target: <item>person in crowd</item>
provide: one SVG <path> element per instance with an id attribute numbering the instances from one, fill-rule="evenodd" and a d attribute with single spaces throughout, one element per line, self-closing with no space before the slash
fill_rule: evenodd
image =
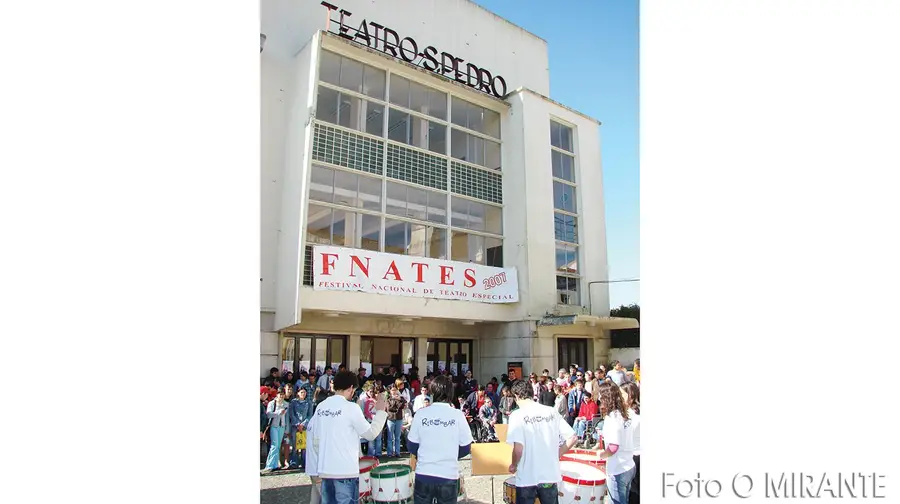
<path id="1" fill-rule="evenodd" d="M 473 374 L 471 370 L 467 370 L 465 373 L 465 378 L 461 386 L 461 394 L 467 397 L 477 390 L 479 386 L 477 380 L 474 379 Z"/>
<path id="2" fill-rule="evenodd" d="M 290 415 L 290 406 L 293 399 L 295 399 L 293 386 L 288 383 L 284 387 L 284 401 L 288 410 L 285 422 L 285 427 L 280 454 L 280 469 L 289 469 L 292 453 L 295 449 L 296 431 Z"/>
<path id="3" fill-rule="evenodd" d="M 408 446 L 410 453 L 416 455 L 417 459 L 413 504 L 456 504 L 459 493 L 459 481 L 460 477 L 458 460 L 469 454 L 473 439 L 465 417 L 462 412 L 451 407 L 450 403 L 454 396 L 454 387 L 452 381 L 443 376 L 435 378 L 429 385 L 428 390 L 434 402 L 434 406 L 420 412 L 413 421 L 408 436 Z"/>
<path id="4" fill-rule="evenodd" d="M 300 389 L 304 389 L 307 391 L 307 395 L 310 400 L 313 396 L 315 388 L 315 384 L 310 382 L 309 375 L 306 371 L 301 371 L 295 387 L 298 394 Z"/>
<path id="5" fill-rule="evenodd" d="M 606 366 L 600 364 L 595 372 L 595 376 L 598 380 L 602 382 L 603 378 L 606 376 L 607 372 Z"/>
<path id="6" fill-rule="evenodd" d="M 593 372 L 589 369 L 584 372 L 584 390 L 586 394 L 592 394 L 595 384 L 593 378 Z"/>
<path id="7" fill-rule="evenodd" d="M 529 385 L 532 389 L 532 400 L 536 402 L 539 400 L 541 390 L 537 375 L 534 373 L 529 374 Z"/>
<path id="8" fill-rule="evenodd" d="M 296 433 L 301 433 L 305 431 L 314 412 L 314 405 L 305 388 L 299 388 L 296 393 L 296 397 L 290 401 L 288 416 L 290 420 L 290 424 L 295 435 L 293 439 L 296 439 Z M 296 445 L 292 446 L 292 454 L 289 461 L 289 468 L 295 468 L 300 467 L 305 460 L 305 454 L 299 452 L 295 449 Z"/>
<path id="9" fill-rule="evenodd" d="M 560 368 L 558 371 L 558 375 L 556 379 L 556 384 L 560 386 L 564 386 L 568 385 L 568 380 L 566 377 L 566 373 L 567 373 L 565 368 Z"/>
<path id="10" fill-rule="evenodd" d="M 544 369 L 542 372 L 541 376 L 549 379 L 550 377 L 550 372 L 548 369 Z"/>
<path id="11" fill-rule="evenodd" d="M 600 413 L 603 417 L 602 435 L 606 448 L 599 452 L 599 457 L 606 460 L 607 488 L 611 504 L 627 504 L 633 479 L 636 472 L 633 454 L 633 432 L 632 421 L 624 405 L 621 391 L 615 383 L 605 383 L 598 386 Z"/>
<path id="12" fill-rule="evenodd" d="M 472 409 L 468 400 L 464 397 L 458 397 L 459 409 L 466 417 L 471 417 L 471 413 Z"/>
<path id="13" fill-rule="evenodd" d="M 503 389 L 507 387 L 509 382 L 508 375 L 506 374 L 502 374 L 497 389 L 497 393 L 501 393 Z"/>
<path id="14" fill-rule="evenodd" d="M 287 371 L 283 376 L 283 381 L 284 385 L 288 385 L 289 384 L 293 386 L 294 386 L 295 381 L 294 379 L 294 375 L 292 371 Z"/>
<path id="15" fill-rule="evenodd" d="M 279 462 L 279 458 L 287 421 L 288 404 L 285 400 L 285 392 L 284 388 L 280 388 L 277 392 L 274 400 L 270 401 L 267 407 L 267 417 L 270 421 L 269 426 L 270 447 L 265 467 L 263 471 L 265 473 L 280 469 Z"/>
<path id="16" fill-rule="evenodd" d="M 411 391 L 411 396 L 415 397 L 420 394 L 421 387 L 421 383 L 419 379 L 418 367 L 414 367 L 411 368 L 409 376 L 409 387 Z"/>
<path id="17" fill-rule="evenodd" d="M 333 394 L 332 392 L 321 388 L 317 387 L 314 392 L 313 398 L 314 410 L 323 402 Z"/>
<path id="18" fill-rule="evenodd" d="M 578 370 L 578 368 L 577 364 L 570 364 L 569 369 L 570 382 L 569 385 L 573 385 L 575 380 L 576 380 L 576 374 Z"/>
<path id="19" fill-rule="evenodd" d="M 375 412 L 372 423 L 367 422 L 360 408 L 350 400 L 359 384 L 355 374 L 345 371 L 337 374 L 334 378 L 334 394 L 320 404 L 309 424 L 308 431 L 306 462 L 307 473 L 316 480 L 321 479 L 321 504 L 358 504 L 359 492 L 359 447 L 360 437 L 370 441 L 380 434 L 387 417 L 385 399 L 376 397 Z"/>
<path id="20" fill-rule="evenodd" d="M 581 405 L 576 418 L 574 422 L 573 427 L 579 439 L 583 439 L 587 425 L 587 422 L 591 421 L 598 412 L 598 405 L 593 396 L 589 393 L 585 393 L 585 398 Z"/>
<path id="21" fill-rule="evenodd" d="M 476 391 L 470 393 L 467 399 L 469 410 L 472 416 L 476 416 L 480 410 L 481 406 L 483 406 L 485 399 L 485 388 L 483 385 L 479 385 Z"/>
<path id="22" fill-rule="evenodd" d="M 274 382 L 275 380 L 280 378 L 280 370 L 276 367 L 270 368 L 268 376 L 261 379 L 261 385 L 268 385 Z"/>
<path id="23" fill-rule="evenodd" d="M 420 409 L 424 407 L 426 401 L 430 401 L 429 390 L 430 380 L 426 378 L 423 383 L 423 386 L 420 393 L 416 396 L 413 402 L 412 409 L 414 416 Z"/>
<path id="24" fill-rule="evenodd" d="M 499 404 L 499 397 L 497 394 L 493 384 L 489 382 L 489 383 L 485 385 L 485 395 L 490 398 L 495 406 Z"/>
<path id="25" fill-rule="evenodd" d="M 562 386 L 556 384 L 553 388 L 555 394 L 554 407 L 563 419 L 567 417 L 567 397 Z"/>
<path id="26" fill-rule="evenodd" d="M 640 468 L 640 453 L 641 449 L 640 438 L 640 386 L 632 381 L 623 385 L 621 389 L 623 401 L 623 405 L 627 411 L 631 423 L 632 431 L 632 439 L 633 457 L 635 464 L 635 475 L 630 488 L 629 504 L 639 504 L 639 494 L 640 486 L 639 482 Z"/>
<path id="27" fill-rule="evenodd" d="M 506 442 L 513 446 L 512 461 L 508 472 L 515 474 L 516 504 L 533 504 L 537 498 L 541 504 L 558 504 L 557 483 L 561 481 L 560 466 L 558 462 L 560 456 L 573 447 L 577 439 L 574 431 L 556 412 L 553 408 L 536 403 L 532 400 L 533 392 L 529 384 L 523 381 L 516 381 L 510 386 L 520 408 L 511 413 Z"/>
<path id="28" fill-rule="evenodd" d="M 640 382 L 640 360 L 639 358 L 634 360 L 634 362 L 632 371 L 634 375 L 634 380 L 639 386 Z"/>
<path id="29" fill-rule="evenodd" d="M 403 410 L 405 409 L 407 402 L 402 396 L 397 386 L 390 387 L 390 396 L 387 402 L 387 428 L 388 432 L 387 449 L 387 457 L 400 457 L 400 443 L 403 419 Z"/>
<path id="30" fill-rule="evenodd" d="M 424 406 L 422 407 L 427 407 L 431 405 L 431 401 L 430 399 L 426 397 L 424 400 Z"/>
<path id="31" fill-rule="evenodd" d="M 268 435 L 267 430 L 269 422 L 266 412 L 266 407 L 268 400 L 269 388 L 261 385 L 260 390 L 260 437 L 261 443 L 266 443 L 265 437 Z"/>
<path id="32" fill-rule="evenodd" d="M 484 440 L 492 440 L 496 439 L 495 429 L 494 426 L 496 425 L 498 417 L 498 411 L 491 398 L 486 396 L 483 404 L 478 413 L 478 417 L 481 423 L 484 434 Z"/>
<path id="33" fill-rule="evenodd" d="M 609 377 L 617 386 L 621 386 L 625 381 L 625 375 L 624 368 L 618 360 L 616 360 L 611 363 L 611 370 L 607 373 L 607 377 Z"/>
<path id="34" fill-rule="evenodd" d="M 360 399 L 361 403 L 361 407 L 365 420 L 371 424 L 375 419 L 376 410 L 375 406 L 377 402 L 376 393 L 376 388 L 375 383 L 370 381 L 363 385 L 364 393 Z M 367 439 L 367 455 L 375 457 L 381 457 L 382 453 L 383 440 L 382 431 L 380 431 L 371 439 Z"/>
<path id="35" fill-rule="evenodd" d="M 394 384 L 397 389 L 408 405 L 411 401 L 409 389 L 406 388 L 406 382 L 401 378 L 396 379 Z"/>
<path id="36" fill-rule="evenodd" d="M 333 378 L 333 370 L 330 366 L 325 368 L 324 373 L 317 381 L 316 386 L 323 389 L 327 391 L 331 389 L 331 385 Z"/>
<path id="37" fill-rule="evenodd" d="M 394 366 L 390 366 L 388 374 L 391 383 L 392 383 L 401 375 L 399 375 L 396 367 Z M 388 388 L 391 386 L 387 383 L 384 387 Z"/>
<path id="38" fill-rule="evenodd" d="M 342 372 L 346 371 L 346 365 L 344 364 L 340 364 L 338 367 L 338 372 Z"/>
<path id="39" fill-rule="evenodd" d="M 508 424 L 510 415 L 517 407 L 515 400 L 512 394 L 511 389 L 507 386 L 502 389 L 500 402 L 498 403 L 498 407 L 501 417 L 502 424 Z"/>
<path id="40" fill-rule="evenodd" d="M 574 388 L 569 391 L 567 401 L 568 411 L 567 420 L 570 425 L 573 425 L 574 421 L 581 406 L 584 400 L 585 396 L 583 389 L 583 380 L 576 380 L 574 383 Z"/>
<path id="41" fill-rule="evenodd" d="M 541 384 L 542 388 L 538 403 L 546 406 L 555 407 L 556 395 L 554 391 L 555 381 L 549 377 L 542 377 L 542 382 Z"/>
<path id="42" fill-rule="evenodd" d="M 392 385 L 395 379 L 393 376 L 394 369 L 393 367 L 389 368 L 385 367 L 386 368 L 382 368 L 382 373 L 380 377 L 381 386 L 387 389 Z"/>
<path id="43" fill-rule="evenodd" d="M 357 371 L 358 372 L 357 377 L 359 383 L 362 384 L 366 383 L 368 380 L 366 368 L 362 367 L 359 367 Z"/>
<path id="44" fill-rule="evenodd" d="M 510 368 L 508 378 L 510 384 L 518 379 L 516 375 L 516 371 Z"/>

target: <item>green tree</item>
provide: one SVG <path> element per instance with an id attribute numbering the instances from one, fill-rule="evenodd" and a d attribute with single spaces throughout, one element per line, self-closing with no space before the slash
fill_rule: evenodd
<path id="1" fill-rule="evenodd" d="M 614 317 L 633 318 L 640 321 L 640 308 L 638 304 L 632 304 L 630 305 L 622 305 L 617 308 L 612 309 L 610 312 L 610 316 Z"/>

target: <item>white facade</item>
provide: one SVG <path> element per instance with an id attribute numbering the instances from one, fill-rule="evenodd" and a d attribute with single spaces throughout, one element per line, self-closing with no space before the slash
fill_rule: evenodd
<path id="1" fill-rule="evenodd" d="M 339 36 L 341 13 L 314 2 L 263 0 L 261 33 L 267 37 L 261 56 L 261 183 L 261 372 L 284 361 L 342 361 L 354 370 L 362 363 L 384 365 L 398 360 L 425 368 L 455 359 L 440 352 L 460 352 L 480 381 L 506 372 L 508 364 L 521 362 L 526 371 L 556 368 L 565 351 L 559 337 L 583 341 L 584 365 L 595 366 L 609 359 L 608 331 L 610 322 L 607 284 L 594 282 L 608 280 L 599 122 L 548 99 L 550 78 L 546 42 L 466 0 L 336 0 L 330 3 L 345 11 L 344 24 L 355 29 L 364 19 L 416 40 L 421 49 L 429 45 L 504 78 L 508 90 L 501 99 Z M 422 255 L 462 262 L 500 262 L 518 273 L 518 303 L 492 303 L 316 289 L 308 285 L 310 266 L 304 263 L 307 245 L 351 238 L 377 251 L 397 251 L 395 226 L 406 228 L 406 252 L 415 255 L 414 239 Z M 364 64 L 377 83 L 358 93 L 328 82 L 337 59 L 348 69 Z M 394 98 L 407 80 L 425 87 L 433 110 L 449 109 L 442 118 L 414 113 L 424 110 L 396 105 Z M 325 175 L 354 180 L 354 206 L 343 201 L 321 202 L 319 179 Z M 390 214 L 395 189 L 407 187 L 409 209 L 415 194 L 429 197 L 423 216 Z M 555 160 L 571 155 L 573 187 L 554 177 Z M 468 131 L 455 120 L 462 104 L 484 112 Z M 561 241 L 554 218 L 577 219 L 577 233 Z M 353 114 L 346 128 L 327 119 L 332 95 L 337 96 L 335 114 Z M 558 291 L 561 264 L 567 268 L 575 294 Z M 481 130 L 495 114 L 499 116 L 499 140 Z M 551 133 L 564 140 L 571 131 L 571 148 L 551 148 Z M 330 335 L 311 350 L 300 337 Z M 462 156 L 479 162 L 465 163 L 458 154 L 464 136 L 469 150 Z M 569 256 L 556 253 L 566 240 L 574 241 Z M 424 183 L 425 163 L 430 158 L 429 173 L 443 174 Z M 331 215 L 331 228 L 320 228 L 320 215 Z M 395 352 L 386 337 L 406 339 Z M 546 316 L 579 315 L 550 324 Z M 351 161 L 339 161 L 340 148 L 349 149 Z M 490 166 L 499 143 L 499 171 Z M 368 209 L 362 186 L 370 187 Z M 325 147 L 326 132 L 337 140 Z M 406 135 L 407 141 L 391 140 L 394 134 Z M 404 156 L 403 168 L 394 165 Z"/>

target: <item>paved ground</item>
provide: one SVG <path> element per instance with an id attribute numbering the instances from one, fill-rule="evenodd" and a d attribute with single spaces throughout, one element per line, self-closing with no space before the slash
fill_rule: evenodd
<path id="1" fill-rule="evenodd" d="M 260 476 L 261 504 L 309 504 L 311 483 L 308 476 L 298 472 L 276 472 L 270 475 Z M 469 455 L 460 462 L 461 475 L 464 479 L 464 486 L 466 493 L 466 502 L 491 503 L 491 478 L 487 476 L 471 476 L 471 461 Z M 496 476 L 494 480 L 494 504 L 503 504 L 503 481 L 507 478 L 503 476 Z M 382 461 L 381 465 L 409 463 L 408 457 L 403 457 L 399 459 L 389 459 Z"/>

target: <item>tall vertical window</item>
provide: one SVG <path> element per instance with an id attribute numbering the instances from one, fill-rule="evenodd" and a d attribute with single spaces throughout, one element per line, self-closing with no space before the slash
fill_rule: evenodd
<path id="1" fill-rule="evenodd" d="M 312 244 L 326 244 L 497 266 L 503 265 L 503 217 L 501 152 L 501 113 L 389 71 L 322 49 L 317 87 L 311 173 L 309 183 L 304 284 L 312 285 L 310 262 Z"/>
<path id="2" fill-rule="evenodd" d="M 554 219 L 557 296 L 557 303 L 567 305 L 581 305 L 580 297 L 581 279 L 578 268 L 578 206 L 575 173 L 575 159 L 573 142 L 574 132 L 572 128 L 551 120 L 550 125 L 550 135 L 553 187 Z"/>

